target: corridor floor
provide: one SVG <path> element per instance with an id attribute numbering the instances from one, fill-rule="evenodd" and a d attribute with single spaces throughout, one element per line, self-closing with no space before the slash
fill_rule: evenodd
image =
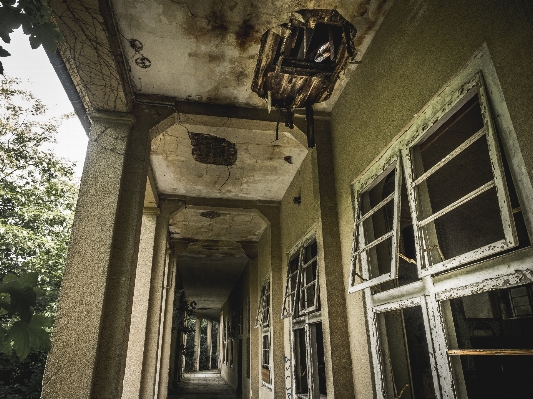
<path id="1" fill-rule="evenodd" d="M 168 399 L 238 399 L 231 387 L 225 383 L 221 376 L 219 371 L 202 371 L 200 372 L 186 373 L 179 385 L 177 393 L 168 397 Z"/>

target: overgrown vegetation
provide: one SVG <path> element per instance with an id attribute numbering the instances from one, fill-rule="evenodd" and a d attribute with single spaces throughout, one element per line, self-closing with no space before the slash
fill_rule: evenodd
<path id="1" fill-rule="evenodd" d="M 207 320 L 203 318 L 201 325 L 199 370 L 203 370 L 214 369 L 218 368 L 217 348 L 218 328 L 218 323 L 213 321 L 212 330 L 212 348 L 211 367 L 209 367 L 209 363 L 207 339 Z M 188 321 L 187 325 L 190 332 L 187 338 L 187 344 L 185 350 L 185 371 L 189 372 L 194 370 L 194 359 L 195 337 L 195 328 L 196 318 L 192 316 Z"/>
<path id="2" fill-rule="evenodd" d="M 65 41 L 52 17 L 52 12 L 48 0 L 0 0 L 0 37 L 4 43 L 10 43 L 10 35 L 17 29 L 22 27 L 24 34 L 29 36 L 29 41 L 32 48 L 35 49 L 42 45 L 47 52 L 54 53 L 57 48 L 57 43 Z M 9 52 L 0 45 L 0 57 L 4 57 L 11 56 Z M 0 74 L 4 74 L 2 63 L 0 61 Z"/>
<path id="3" fill-rule="evenodd" d="M 78 187 L 74 175 L 73 164 L 57 157 L 47 146 L 54 142 L 61 119 L 50 119 L 46 117 L 46 107 L 30 93 L 20 89 L 18 80 L 5 78 L 0 84 L 0 308 L 0 372 L 0 397 L 17 398 L 40 398 L 41 382 L 47 352 L 50 346 L 49 334 L 56 308 L 66 255 Z"/>

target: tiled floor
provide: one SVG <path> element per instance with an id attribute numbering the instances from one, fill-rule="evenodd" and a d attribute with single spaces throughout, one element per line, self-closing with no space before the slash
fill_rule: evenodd
<path id="1" fill-rule="evenodd" d="M 177 393 L 168 397 L 168 399 L 236 399 L 237 397 L 232 388 L 225 383 L 218 371 L 200 371 L 202 372 L 186 373 L 179 385 Z"/>

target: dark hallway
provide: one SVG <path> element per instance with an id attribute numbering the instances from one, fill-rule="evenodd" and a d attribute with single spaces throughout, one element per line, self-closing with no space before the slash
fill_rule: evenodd
<path id="1" fill-rule="evenodd" d="M 178 389 L 177 394 L 169 396 L 169 399 L 236 399 L 237 397 L 231 387 L 227 385 L 221 377 L 219 371 L 212 370 L 214 371 L 204 371 L 188 373 L 184 374 L 183 378 Z"/>

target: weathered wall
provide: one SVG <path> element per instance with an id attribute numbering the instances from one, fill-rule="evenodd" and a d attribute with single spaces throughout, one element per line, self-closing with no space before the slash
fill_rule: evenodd
<path id="1" fill-rule="evenodd" d="M 288 254 L 293 248 L 317 223 L 319 219 L 317 184 L 316 179 L 316 150 L 311 148 L 281 201 L 280 218 L 281 226 L 281 268 L 283 285 L 277 288 L 283 299 L 288 263 Z M 283 353 L 284 361 L 287 357 L 286 367 L 291 366 L 292 357 L 291 338 L 292 332 L 290 319 L 286 317 L 283 321 L 284 332 Z M 284 370 L 284 388 L 288 393 L 292 393 L 292 369 Z M 273 309 L 273 317 L 279 319 L 283 308 Z M 299 197 L 301 202 L 298 204 L 294 202 L 295 197 Z M 300 140 L 306 140 L 305 137 L 296 137 Z M 306 141 L 301 142 L 306 146 Z"/>
<path id="2" fill-rule="evenodd" d="M 473 2 L 466 0 L 449 3 L 437 1 L 395 0 L 390 10 L 363 59 L 339 99 L 332 113 L 332 137 L 341 242 L 346 292 L 348 282 L 353 222 L 352 202 L 350 184 L 393 140 L 423 107 L 468 61 L 481 46 L 486 42 L 495 66 L 530 178 L 533 176 L 533 95 L 531 85 L 533 78 L 533 28 L 533 3 L 521 1 L 494 2 L 486 0 Z M 356 396 L 360 398 L 372 398 L 372 386 L 363 306 L 360 294 L 347 295 L 348 318 Z"/>
<path id="3" fill-rule="evenodd" d="M 248 367 L 248 361 L 249 357 L 246 351 L 246 331 L 249 322 L 248 317 L 249 312 L 247 308 L 248 304 L 250 267 L 252 262 L 249 262 L 243 271 L 222 309 L 225 319 L 227 315 L 230 319 L 235 312 L 236 322 L 234 335 L 233 358 L 234 362 L 231 368 L 229 362 L 221 364 L 221 374 L 224 379 L 233 389 L 237 389 L 238 383 L 239 345 L 239 341 L 242 340 L 242 394 L 243 398 L 249 398 L 249 380 L 246 379 L 246 367 Z M 239 335 L 239 317 L 241 307 L 243 308 L 244 328 L 243 335 Z"/>

